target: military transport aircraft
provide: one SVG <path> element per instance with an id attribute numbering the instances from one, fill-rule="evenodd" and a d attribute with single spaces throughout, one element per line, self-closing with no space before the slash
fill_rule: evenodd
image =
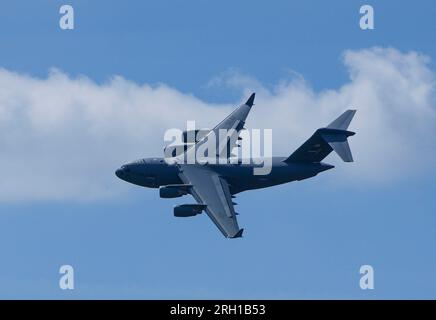
<path id="1" fill-rule="evenodd" d="M 197 203 L 174 206 L 174 217 L 192 217 L 205 211 L 224 236 L 230 238 L 237 238 L 242 236 L 243 230 L 238 225 L 233 199 L 237 193 L 248 190 L 268 187 L 293 181 L 297 181 L 316 176 L 319 173 L 335 167 L 321 161 L 334 150 L 344 162 L 354 161 L 346 138 L 355 134 L 347 129 L 356 111 L 348 110 L 326 127 L 317 129 L 313 135 L 288 157 L 272 157 L 271 164 L 271 171 L 265 175 L 253 175 L 253 168 L 259 166 L 258 162 L 251 161 L 243 163 L 239 161 L 235 163 L 196 163 L 190 164 L 180 160 L 187 153 L 203 143 L 211 133 L 216 133 L 223 129 L 233 129 L 237 135 L 243 130 L 246 118 L 254 103 L 255 94 L 253 93 L 246 102 L 240 106 L 214 128 L 196 137 L 195 142 L 190 142 L 185 139 L 189 135 L 186 131 L 182 134 L 186 143 L 183 154 L 176 155 L 173 162 L 163 158 L 147 158 L 123 165 L 116 172 L 116 177 L 136 185 L 152 188 L 159 188 L 160 198 L 174 198 L 189 194 L 193 196 Z M 240 137 L 226 143 L 238 144 Z"/>

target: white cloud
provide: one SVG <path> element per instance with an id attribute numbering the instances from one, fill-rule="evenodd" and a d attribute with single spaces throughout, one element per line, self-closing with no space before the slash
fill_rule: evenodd
<path id="1" fill-rule="evenodd" d="M 117 76 L 107 83 L 97 84 L 86 77 L 72 78 L 58 70 L 52 70 L 45 80 L 0 68 L 0 201 L 22 201 L 64 199 L 83 200 L 100 198 L 119 194 L 125 184 L 117 181 L 113 171 L 121 164 L 137 158 L 162 154 L 164 130 L 171 127 L 185 128 L 186 120 L 196 120 L 199 125 L 213 126 L 237 105 L 216 105 L 204 102 L 195 97 L 164 85 L 151 86 L 137 84 Z M 415 52 L 402 53 L 394 49 L 372 48 L 372 49 L 344 52 L 344 62 L 350 74 L 350 81 L 338 89 L 316 92 L 300 78 L 289 81 L 282 81 L 272 89 L 268 89 L 255 79 L 232 72 L 221 79 L 214 79 L 209 85 L 229 85 L 241 89 L 241 100 L 245 99 L 254 86 L 258 93 L 255 106 L 248 120 L 247 127 L 274 128 L 274 154 L 287 156 L 297 147 L 318 127 L 327 124 L 349 106 L 359 110 L 350 128 L 358 133 L 350 140 L 356 163 L 349 165 L 342 165 L 339 171 L 358 182 L 378 183 L 419 173 L 419 165 L 434 166 L 436 125 L 434 73 L 428 67 L 428 58 Z M 328 162 L 339 163 L 335 158 L 331 157 Z"/>

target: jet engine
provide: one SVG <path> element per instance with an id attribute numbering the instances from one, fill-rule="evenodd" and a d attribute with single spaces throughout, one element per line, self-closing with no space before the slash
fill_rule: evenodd
<path id="1" fill-rule="evenodd" d="M 169 185 L 160 187 L 159 190 L 159 196 L 162 198 L 177 198 L 185 195 L 188 194 L 188 190 L 192 186 L 188 184 L 171 184 Z"/>
<path id="2" fill-rule="evenodd" d="M 206 207 L 206 205 L 200 204 L 185 204 L 183 205 L 179 205 L 174 207 L 174 216 L 177 217 L 189 217 L 194 216 L 201 213 Z"/>
<path id="3" fill-rule="evenodd" d="M 159 190 L 159 194 L 161 198 L 175 198 L 180 197 L 187 194 L 187 185 L 168 185 L 166 186 L 161 186 Z"/>

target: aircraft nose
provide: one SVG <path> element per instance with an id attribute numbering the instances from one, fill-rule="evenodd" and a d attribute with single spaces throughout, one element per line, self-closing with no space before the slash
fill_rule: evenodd
<path id="1" fill-rule="evenodd" d="M 122 168 L 120 168 L 115 171 L 115 175 L 119 178 L 122 179 L 123 175 L 123 173 L 124 173 Z"/>

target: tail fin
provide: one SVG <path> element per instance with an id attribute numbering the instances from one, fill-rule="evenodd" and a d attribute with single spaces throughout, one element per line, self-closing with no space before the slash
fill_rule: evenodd
<path id="1" fill-rule="evenodd" d="M 355 133 L 347 130 L 350 123 L 356 112 L 356 110 L 347 110 L 340 116 L 325 128 L 320 128 L 301 146 L 289 157 L 284 162 L 320 162 L 333 150 L 339 155 L 344 162 L 352 162 L 353 160 L 352 154 L 347 139 L 348 137 L 354 135 Z"/>
<path id="2" fill-rule="evenodd" d="M 356 110 L 346 110 L 345 112 L 340 115 L 340 116 L 327 126 L 327 128 L 343 130 L 347 130 L 347 129 L 353 118 L 356 112 Z"/>

